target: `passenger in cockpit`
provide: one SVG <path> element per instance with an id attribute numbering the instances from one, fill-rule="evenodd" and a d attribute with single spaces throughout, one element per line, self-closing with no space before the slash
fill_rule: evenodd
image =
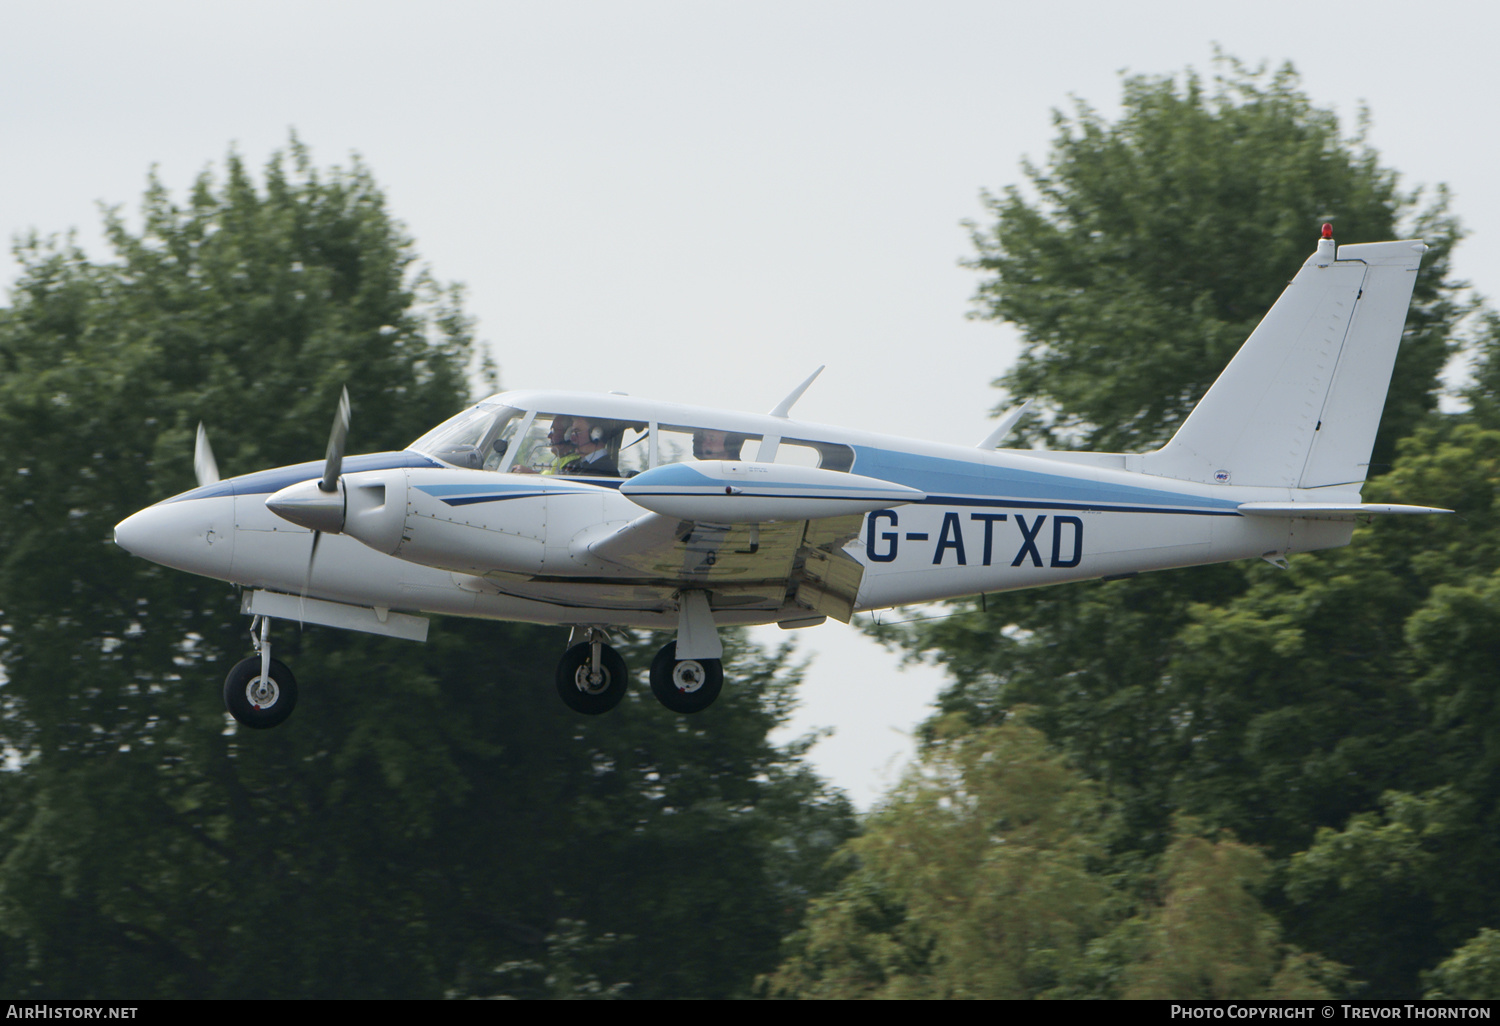
<path id="1" fill-rule="evenodd" d="M 703 429 L 693 432 L 693 453 L 695 458 L 701 460 L 730 460 L 737 461 L 741 459 L 741 449 L 745 440 L 743 436 L 714 429 Z"/>
<path id="2" fill-rule="evenodd" d="M 552 465 L 542 470 L 543 474 L 553 474 L 562 473 L 567 465 L 580 457 L 576 447 L 567 438 L 574 419 L 560 414 L 552 420 L 548 433 L 549 448 L 554 457 Z"/>
<path id="3" fill-rule="evenodd" d="M 543 455 L 535 451 L 530 465 L 519 462 L 511 468 L 513 473 L 536 474 L 557 474 L 566 472 L 564 468 L 581 458 L 577 448 L 567 437 L 573 423 L 573 418 L 566 415 L 556 415 L 552 420 L 548 430 L 547 441 L 547 449 L 551 454 L 550 461 L 538 462 L 537 458 Z"/>
<path id="4" fill-rule="evenodd" d="M 618 466 L 611 457 L 609 449 L 610 438 L 619 432 L 618 426 L 605 421 L 596 421 L 583 417 L 575 417 L 566 434 L 566 440 L 575 447 L 577 457 L 558 467 L 555 472 L 564 475 L 619 477 Z"/>

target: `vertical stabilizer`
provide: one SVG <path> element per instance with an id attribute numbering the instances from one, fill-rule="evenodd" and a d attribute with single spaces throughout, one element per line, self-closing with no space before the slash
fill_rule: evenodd
<path id="1" fill-rule="evenodd" d="M 1364 481 L 1424 244 L 1410 240 L 1335 247 L 1325 238 L 1171 440 L 1161 450 L 1140 457 L 1139 469 L 1150 474 L 1206 483 L 1303 488 L 1359 484 Z"/>

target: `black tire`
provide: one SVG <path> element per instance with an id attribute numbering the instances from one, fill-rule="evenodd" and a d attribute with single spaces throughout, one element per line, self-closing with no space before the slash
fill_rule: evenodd
<path id="1" fill-rule="evenodd" d="M 721 693 L 723 682 L 722 662 L 718 659 L 677 660 L 675 640 L 660 649 L 651 666 L 650 681 L 652 692 L 660 703 L 671 711 L 683 714 L 693 714 L 708 708 Z"/>
<path id="2" fill-rule="evenodd" d="M 614 709 L 623 698 L 628 687 L 628 673 L 624 660 L 615 649 L 606 645 L 601 647 L 600 670 L 601 680 L 591 683 L 588 678 L 592 667 L 591 644 L 581 643 L 569 648 L 559 662 L 556 677 L 557 689 L 564 703 L 573 711 L 587 715 L 598 715 Z"/>
<path id="3" fill-rule="evenodd" d="M 223 693 L 224 702 L 231 715 L 241 724 L 251 729 L 268 729 L 279 725 L 291 715 L 297 703 L 298 691 L 295 679 L 288 667 L 274 658 L 269 662 L 270 682 L 263 682 L 261 676 L 261 656 L 255 655 L 241 661 L 234 666 L 226 677 Z"/>

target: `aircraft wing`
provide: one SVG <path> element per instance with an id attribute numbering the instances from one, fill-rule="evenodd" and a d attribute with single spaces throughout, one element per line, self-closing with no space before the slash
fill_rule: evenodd
<path id="1" fill-rule="evenodd" d="M 924 492 L 899 484 L 840 471 L 772 463 L 708 460 L 662 465 L 623 482 L 619 492 L 647 512 L 625 524 L 607 525 L 572 545 L 575 556 L 605 560 L 671 587 L 708 590 L 714 609 L 771 601 L 779 608 L 793 607 L 848 622 L 865 568 L 843 549 L 859 533 L 866 511 L 923 500 Z"/>

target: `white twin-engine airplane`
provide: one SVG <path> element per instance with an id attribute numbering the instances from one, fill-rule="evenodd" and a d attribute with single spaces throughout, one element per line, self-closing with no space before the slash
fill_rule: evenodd
<path id="1" fill-rule="evenodd" d="M 291 714 L 298 692 L 291 672 L 270 654 L 273 617 L 425 641 L 428 613 L 569 625 L 573 631 L 555 675 L 559 694 L 578 713 L 601 714 L 621 701 L 629 677 L 607 634 L 615 627 L 676 629 L 650 666 L 650 687 L 660 703 L 681 714 L 704 710 L 722 689 L 720 626 L 776 623 L 793 629 L 884 607 L 1254 557 L 1281 563 L 1287 554 L 1347 544 L 1361 515 L 1448 512 L 1427 507 L 1362 504 L 1360 494 L 1424 244 L 1406 241 L 1336 247 L 1326 225 L 1321 242 L 1265 318 L 1166 446 L 1140 455 L 996 449 L 1021 414 L 1018 407 L 976 448 L 800 423 L 787 414 L 812 377 L 765 416 L 608 395 L 518 390 L 484 400 L 396 452 L 342 458 L 349 411 L 345 394 L 325 460 L 220 480 L 200 427 L 199 487 L 140 511 L 116 526 L 116 543 L 153 562 L 240 585 L 256 653 L 231 669 L 223 693 L 230 714 L 250 728 L 274 727 Z"/>

